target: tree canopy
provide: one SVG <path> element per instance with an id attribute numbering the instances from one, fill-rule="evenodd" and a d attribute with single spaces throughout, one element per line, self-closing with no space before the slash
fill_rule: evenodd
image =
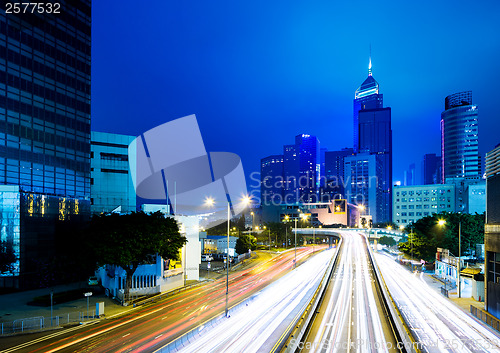
<path id="1" fill-rule="evenodd" d="M 448 213 L 444 212 L 422 218 L 413 224 L 406 227 L 405 230 L 409 235 L 407 241 L 399 244 L 399 249 L 405 253 L 409 254 L 413 252 L 414 257 L 418 257 L 429 261 L 435 259 L 436 248 L 442 248 L 449 249 L 452 254 L 458 256 L 458 231 L 459 223 L 461 223 L 461 243 L 462 255 L 471 253 L 476 244 L 480 244 L 484 243 L 484 230 L 485 214 L 472 214 Z M 439 220 L 445 221 L 444 225 L 438 225 Z"/>
<path id="2" fill-rule="evenodd" d="M 389 246 L 393 246 L 397 244 L 396 240 L 394 238 L 387 236 L 383 236 L 379 238 L 379 244 Z"/>
<path id="3" fill-rule="evenodd" d="M 252 235 L 248 234 L 241 234 L 237 240 L 235 250 L 237 254 L 242 254 L 248 252 L 248 250 L 255 250 L 256 246 L 255 238 Z"/>
<path id="4" fill-rule="evenodd" d="M 129 282 L 138 266 L 143 263 L 147 263 L 151 256 L 157 254 L 166 259 L 179 260 L 179 251 L 187 241 L 185 237 L 180 234 L 178 225 L 175 219 L 165 216 L 160 212 L 149 214 L 142 212 L 134 212 L 126 215 L 112 214 L 96 215 L 91 220 L 87 235 L 92 239 L 95 258 L 98 266 L 108 264 L 122 267 L 127 272 L 127 283 L 126 294 L 128 294 Z"/>

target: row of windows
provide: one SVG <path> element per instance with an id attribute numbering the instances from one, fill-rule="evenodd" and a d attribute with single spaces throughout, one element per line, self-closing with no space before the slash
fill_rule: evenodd
<path id="1" fill-rule="evenodd" d="M 396 191 L 396 196 L 409 196 L 418 195 L 416 196 L 425 195 L 430 195 L 430 194 L 434 195 L 438 194 L 438 193 L 442 195 L 446 193 L 451 193 L 451 189 L 433 189 L 429 190 L 416 190 L 400 191 Z"/>
<path id="2" fill-rule="evenodd" d="M 438 198 L 434 197 L 426 197 L 406 198 L 396 199 L 396 202 L 406 202 L 433 202 L 438 201 L 445 202 L 443 201 L 451 202 L 451 197 L 446 197 L 442 196 Z"/>
<path id="3" fill-rule="evenodd" d="M 427 209 L 431 208 L 434 209 L 438 208 L 438 205 L 435 204 L 431 205 L 427 204 L 423 205 L 419 204 L 420 205 L 400 205 L 402 206 L 396 205 L 396 209 L 420 209 Z M 450 209 L 451 208 L 451 204 L 439 204 L 439 208 L 444 209 L 446 208 Z"/>
<path id="4" fill-rule="evenodd" d="M 73 90 L 86 94 L 90 94 L 90 80 L 88 75 L 69 66 L 64 65 L 64 67 L 57 66 L 46 59 L 42 59 L 35 56 L 34 59 L 24 55 L 18 54 L 10 50 L 7 51 L 7 57 L 4 54 L 5 49 L 0 49 L 0 58 L 7 58 L 7 63 L 3 60 L 0 61 L 0 67 L 5 74 L 8 73 L 14 77 L 9 79 L 9 84 L 21 88 L 28 85 L 28 83 L 19 81 L 19 77 L 21 77 L 29 82 L 37 82 L 32 78 L 41 78 L 44 82 L 43 86 L 47 85 L 54 90 L 56 82 L 62 87 L 67 86 Z"/>
<path id="5" fill-rule="evenodd" d="M 81 105 L 83 102 L 77 107 L 68 107 L 58 106 L 57 109 L 46 104 L 26 98 L 14 99 L 15 95 L 7 97 L 0 95 L 0 107 L 5 108 L 8 110 L 42 119 L 53 123 L 57 123 L 55 119 L 70 120 L 73 118 L 84 123 L 84 129 L 79 129 L 80 131 L 84 131 L 90 133 L 90 113 L 87 113 L 83 110 L 73 110 L 73 108 L 81 108 L 84 106 L 89 107 L 85 109 L 90 111 L 90 104 Z"/>

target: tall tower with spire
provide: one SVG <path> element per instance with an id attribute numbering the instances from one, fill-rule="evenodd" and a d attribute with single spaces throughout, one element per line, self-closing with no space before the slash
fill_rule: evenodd
<path id="1" fill-rule="evenodd" d="M 368 72 L 368 76 L 355 92 L 355 97 L 353 103 L 353 111 L 354 151 L 359 152 L 359 110 L 372 109 L 382 108 L 383 104 L 383 95 L 379 93 L 379 85 L 372 75 L 372 69 L 371 56 L 370 54 Z"/>
<path id="2" fill-rule="evenodd" d="M 351 190 L 351 203 L 366 203 L 375 223 L 390 222 L 392 217 L 392 142 L 391 111 L 390 107 L 383 108 L 383 95 L 379 93 L 379 85 L 372 75 L 371 54 L 368 69 L 368 76 L 356 91 L 353 103 L 354 143 L 354 150 L 357 155 L 351 162 L 350 168 L 355 171 L 354 165 L 358 166 L 364 164 L 376 164 L 371 166 L 371 170 L 375 171 L 375 175 L 367 175 L 370 180 L 375 177 L 376 185 L 364 185 L 370 189 L 374 188 L 374 192 L 366 192 L 365 197 L 359 197 L 359 191 Z"/>

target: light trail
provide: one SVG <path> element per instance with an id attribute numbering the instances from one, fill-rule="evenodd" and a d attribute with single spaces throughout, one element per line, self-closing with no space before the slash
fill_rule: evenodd
<path id="1" fill-rule="evenodd" d="M 417 346 L 423 351 L 431 353 L 438 352 L 500 352 L 500 336 L 460 309 L 456 305 L 429 286 L 423 278 L 424 274 L 411 274 L 386 254 L 376 253 L 375 258 L 389 291 L 402 315 L 417 341 Z"/>
<path id="2" fill-rule="evenodd" d="M 321 280 L 334 252 L 333 248 L 318 254 L 293 271 L 289 273 L 260 292 L 255 300 L 246 307 L 238 311 L 228 319 L 211 329 L 202 332 L 200 337 L 178 352 L 260 352 L 263 345 L 273 334 L 278 327 L 292 312 L 296 308 L 302 305 L 304 299 L 308 301 L 306 294 L 314 291 Z"/>
<path id="3" fill-rule="evenodd" d="M 330 295 L 324 298 L 321 311 L 325 313 L 318 322 L 313 323 L 310 334 L 302 344 L 302 352 L 389 352 L 388 347 L 392 346 L 392 341 L 388 341 L 385 336 L 375 297 L 373 282 L 368 259 L 366 238 L 357 232 L 342 232 L 343 243 L 340 254 L 339 262 L 331 280 L 331 288 Z"/>
<path id="4" fill-rule="evenodd" d="M 7 348 L 6 352 L 27 352 L 31 353 L 40 352 L 118 352 L 133 351 L 140 352 L 147 351 L 151 352 L 184 333 L 224 311 L 225 299 L 225 278 L 220 278 L 204 286 L 199 286 L 145 307 L 141 307 L 123 316 L 100 322 L 95 324 L 76 327 Z M 230 306 L 235 304 L 261 289 L 293 268 L 293 261 L 294 255 L 292 251 L 288 251 L 271 260 L 248 269 L 230 274 L 229 289 L 230 287 L 229 300 Z M 297 248 L 297 260 L 301 261 L 307 258 L 312 252 L 311 248 Z"/>

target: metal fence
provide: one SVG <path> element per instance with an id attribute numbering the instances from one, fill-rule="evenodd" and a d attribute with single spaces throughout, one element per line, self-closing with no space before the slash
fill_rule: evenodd
<path id="1" fill-rule="evenodd" d="M 474 316 L 488 325 L 494 329 L 498 331 L 500 331 L 500 320 L 495 317 L 489 313 L 483 310 L 472 305 L 470 305 L 470 313 Z"/>
<path id="2" fill-rule="evenodd" d="M 60 327 L 67 324 L 87 322 L 88 321 L 100 318 L 95 315 L 95 310 L 89 310 L 87 316 L 87 311 L 66 313 L 62 315 L 55 315 L 52 317 L 49 316 L 43 317 L 44 316 L 19 319 L 9 322 L 4 322 L 0 323 L 0 335 L 7 335 L 25 332 L 45 330 Z"/>

